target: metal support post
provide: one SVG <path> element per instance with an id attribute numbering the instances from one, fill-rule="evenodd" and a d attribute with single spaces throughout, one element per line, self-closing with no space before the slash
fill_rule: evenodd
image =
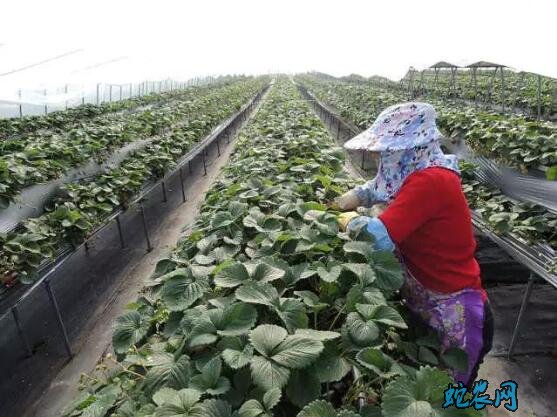
<path id="1" fill-rule="evenodd" d="M 521 324 L 531 295 L 532 289 L 534 283 L 536 278 L 535 274 L 531 271 L 527 285 L 526 291 L 525 291 L 516 323 L 511 340 L 508 353 L 508 358 L 511 357 L 517 340 Z"/>
<path id="2" fill-rule="evenodd" d="M 542 83 L 542 79 L 541 75 L 538 74 L 537 79 L 537 117 L 539 121 L 541 118 L 541 93 Z"/>
<path id="3" fill-rule="evenodd" d="M 19 106 L 19 118 L 21 119 L 23 118 L 22 105 L 21 101 L 22 95 L 21 89 L 19 89 L 18 92 L 18 97 L 20 102 L 18 108 Z"/>
<path id="4" fill-rule="evenodd" d="M 50 280 L 46 278 L 43 283 L 56 316 L 57 321 L 60 331 L 62 334 L 65 348 L 69 358 L 72 358 L 73 356 L 66 328 L 63 321 L 55 295 L 50 285 Z"/>
<path id="5" fill-rule="evenodd" d="M 121 224 L 120 215 L 119 215 L 117 216 L 116 217 L 116 222 L 119 236 L 120 244 L 120 245 L 122 249 L 125 248 L 125 244 L 124 240 L 123 235 Z"/>
<path id="6" fill-rule="evenodd" d="M 206 176 L 207 174 L 206 163 L 206 159 L 205 154 L 206 148 L 204 148 L 202 154 L 203 165 L 204 169 L 204 174 L 202 175 Z"/>
<path id="7" fill-rule="evenodd" d="M 186 202 L 186 198 L 184 186 L 183 169 L 181 166 L 179 170 L 181 189 L 182 197 L 182 201 L 185 202 Z"/>
<path id="8" fill-rule="evenodd" d="M 149 252 L 154 248 L 152 248 L 149 236 L 148 230 L 145 213 L 144 208 L 142 202 L 139 203 L 140 207 L 140 211 L 142 222 L 144 233 L 145 238 L 147 246 L 147 251 Z"/>
<path id="9" fill-rule="evenodd" d="M 167 201 L 167 195 L 165 181 L 162 181 L 161 184 L 163 198 L 163 202 L 166 203 Z"/>
<path id="10" fill-rule="evenodd" d="M 15 322 L 18 334 L 25 348 L 26 353 L 28 357 L 32 356 L 33 353 L 29 343 L 25 334 L 22 327 L 18 309 L 17 310 L 17 305 L 16 305 L 11 308 L 11 311 Z"/>

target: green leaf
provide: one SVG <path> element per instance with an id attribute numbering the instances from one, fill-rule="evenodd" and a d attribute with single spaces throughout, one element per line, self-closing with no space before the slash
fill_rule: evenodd
<path id="1" fill-rule="evenodd" d="M 444 364 L 453 369 L 463 372 L 467 371 L 468 367 L 468 357 L 467 352 L 463 350 L 458 348 L 450 348 L 441 355 L 441 358 Z"/>
<path id="2" fill-rule="evenodd" d="M 203 414 L 201 415 L 195 414 L 195 417 L 232 417 L 232 410 L 230 405 L 227 401 L 211 399 L 203 402 L 202 404 Z"/>
<path id="3" fill-rule="evenodd" d="M 270 284 L 250 280 L 236 290 L 235 296 L 238 300 L 253 304 L 261 304 L 269 306 L 278 305 L 279 303 L 279 296 L 277 290 Z"/>
<path id="4" fill-rule="evenodd" d="M 162 398 L 168 402 L 161 403 L 155 413 L 155 417 L 185 417 L 202 416 L 204 409 L 199 402 L 201 394 L 199 391 L 192 389 L 183 389 L 179 391 L 175 391 L 175 395 L 171 396 L 167 394 Z"/>
<path id="5" fill-rule="evenodd" d="M 149 369 L 145 376 L 144 385 L 146 392 L 153 392 L 164 385 L 173 388 L 178 389 L 187 387 L 191 372 L 189 359 L 185 354 L 176 359 L 173 354 L 166 352 L 159 352 L 148 356 L 146 366 Z"/>
<path id="6" fill-rule="evenodd" d="M 218 272 L 214 278 L 215 285 L 226 288 L 232 288 L 240 285 L 249 279 L 249 274 L 247 268 L 243 264 L 239 263 L 235 263 L 228 266 Z"/>
<path id="7" fill-rule="evenodd" d="M 268 391 L 264 394 L 263 399 L 263 403 L 266 409 L 270 411 L 271 410 L 279 403 L 281 396 L 281 390 L 276 388 Z"/>
<path id="8" fill-rule="evenodd" d="M 189 269 L 181 268 L 173 272 L 173 276 L 165 281 L 161 291 L 161 297 L 171 311 L 179 311 L 187 309 L 189 307 L 204 295 L 204 293 L 208 288 L 208 284 L 207 280 L 201 279 L 195 279 Z"/>
<path id="9" fill-rule="evenodd" d="M 265 409 L 263 405 L 256 400 L 252 399 L 247 401 L 242 405 L 238 411 L 238 417 L 272 417 L 272 415 L 268 414 Z"/>
<path id="10" fill-rule="evenodd" d="M 298 413 L 297 417 L 338 417 L 337 413 L 334 407 L 329 402 L 322 400 L 318 400 L 311 403 L 306 406 Z"/>
<path id="11" fill-rule="evenodd" d="M 423 362 L 434 365 L 438 365 L 438 360 L 436 355 L 428 348 L 424 346 L 420 346 L 418 352 L 418 359 Z"/>
<path id="12" fill-rule="evenodd" d="M 217 334 L 224 336 L 236 336 L 246 334 L 255 324 L 257 317 L 257 310 L 251 305 L 243 303 L 235 303 L 222 309 L 212 309 L 207 312 L 213 324 L 217 330 Z"/>
<path id="13" fill-rule="evenodd" d="M 275 388 L 282 388 L 287 382 L 290 375 L 290 370 L 264 357 L 258 356 L 254 356 L 251 362 L 250 366 L 252 378 L 255 384 L 265 390 L 269 390 Z"/>
<path id="14" fill-rule="evenodd" d="M 402 329 L 408 329 L 407 325 L 402 317 L 398 312 L 398 311 L 391 307 L 386 305 L 379 305 L 374 307 L 373 305 L 370 318 L 377 322 L 390 326 Z"/>
<path id="15" fill-rule="evenodd" d="M 273 350 L 272 360 L 288 368 L 295 369 L 300 369 L 310 365 L 320 354 L 324 347 L 322 343 L 318 341 L 297 336 L 289 336 Z"/>
<path id="16" fill-rule="evenodd" d="M 342 356 L 339 349 L 335 343 L 326 343 L 323 351 L 317 360 L 312 366 L 314 368 L 317 377 L 321 383 L 338 381 L 345 377 L 352 368 L 351 363 Z"/>
<path id="17" fill-rule="evenodd" d="M 556 181 L 557 179 L 557 165 L 552 165 L 554 166 L 549 167 L 547 171 L 546 172 L 546 179 L 552 181 Z"/>
<path id="18" fill-rule="evenodd" d="M 296 329 L 303 328 L 307 328 L 309 320 L 307 316 L 304 304 L 296 299 L 284 298 L 280 300 L 280 306 L 275 306 L 275 310 L 287 329 L 292 332 Z"/>
<path id="19" fill-rule="evenodd" d="M 146 337 L 151 326 L 150 320 L 136 311 L 131 311 L 119 317 L 116 321 L 112 340 L 115 352 L 119 354 L 126 353 L 129 348 L 139 342 Z"/>
<path id="20" fill-rule="evenodd" d="M 290 401 L 295 405 L 301 408 L 303 407 L 312 401 L 318 398 L 321 392 L 321 385 L 315 373 L 312 369 L 304 369 L 302 370 L 297 370 L 293 371 L 286 388 L 286 393 Z"/>
<path id="21" fill-rule="evenodd" d="M 222 351 L 222 357 L 226 364 L 233 369 L 239 369 L 249 364 L 253 356 L 254 347 L 250 344 L 244 345 L 240 343 L 235 346 L 231 346 L 226 348 Z"/>
<path id="22" fill-rule="evenodd" d="M 322 267 L 317 268 L 317 272 L 320 278 L 324 281 L 329 283 L 337 281 L 342 271 L 342 267 L 338 265 L 334 265 L 330 270 L 328 270 Z"/>
<path id="23" fill-rule="evenodd" d="M 281 269 L 272 266 L 264 263 L 260 263 L 255 265 L 249 264 L 248 267 L 250 271 L 251 278 L 257 281 L 264 282 L 270 282 L 275 280 L 280 279 L 285 275 L 285 271 Z"/>
<path id="24" fill-rule="evenodd" d="M 400 289 L 404 282 L 404 273 L 400 263 L 396 257 L 392 252 L 384 251 L 376 251 L 372 253 L 373 265 L 376 275 L 376 284 L 380 289 L 388 291 L 394 291 Z"/>
<path id="25" fill-rule="evenodd" d="M 287 337 L 288 333 L 284 328 L 274 325 L 260 325 L 250 332 L 250 342 L 259 353 L 265 356 L 270 356 L 278 345 Z"/>
<path id="26" fill-rule="evenodd" d="M 300 369 L 309 366 L 319 355 L 323 348 L 323 344 L 319 341 L 309 339 L 298 336 L 289 336 L 285 329 L 275 325 L 260 325 L 250 332 L 250 341 L 255 348 L 262 356 L 254 356 L 251 362 L 252 377 L 255 383 L 263 389 L 268 390 L 274 388 L 282 388 L 287 382 L 290 375 L 290 369 Z"/>
<path id="27" fill-rule="evenodd" d="M 351 342 L 357 346 L 362 347 L 373 345 L 373 342 L 379 338 L 380 331 L 378 326 L 371 320 L 365 320 L 357 313 L 349 313 L 343 326 L 344 330 L 350 338 Z"/>
<path id="28" fill-rule="evenodd" d="M 360 351 L 356 356 L 357 361 L 366 368 L 371 370 L 379 376 L 383 378 L 389 378 L 396 375 L 404 374 L 404 372 L 400 366 L 390 357 L 378 349 L 372 348 L 368 348 Z"/>
<path id="29" fill-rule="evenodd" d="M 216 213 L 215 213 L 213 218 L 211 222 L 211 227 L 214 229 L 219 229 L 230 226 L 235 221 L 229 212 L 220 211 Z"/>
<path id="30" fill-rule="evenodd" d="M 190 387 L 191 387 L 209 395 L 221 395 L 227 392 L 230 388 L 230 383 L 228 379 L 221 376 L 222 364 L 220 357 L 215 357 L 204 365 L 201 370 L 201 374 L 193 376 L 190 381 Z"/>
<path id="31" fill-rule="evenodd" d="M 374 271 L 369 264 L 365 263 L 345 263 L 341 266 L 346 270 L 352 272 L 358 279 L 363 286 L 367 286 L 373 283 L 376 279 L 376 275 Z"/>
<path id="32" fill-rule="evenodd" d="M 422 367 L 416 373 L 416 377 L 402 376 L 397 378 L 389 383 L 384 390 L 382 405 L 381 406 L 384 417 L 430 417 L 436 415 L 444 415 L 448 412 L 441 407 L 444 397 L 443 393 L 447 386 L 452 383 L 452 379 L 445 373 L 439 370 L 428 367 Z"/>
<path id="33" fill-rule="evenodd" d="M 350 241 L 345 243 L 343 248 L 346 253 L 350 255 L 352 254 L 356 254 L 360 256 L 360 260 L 364 262 L 370 260 L 374 252 L 372 245 L 370 243 L 361 241 Z"/>

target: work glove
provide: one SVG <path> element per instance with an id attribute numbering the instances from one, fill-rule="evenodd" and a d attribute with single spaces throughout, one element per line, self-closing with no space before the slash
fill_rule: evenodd
<path id="1" fill-rule="evenodd" d="M 350 221 L 360 216 L 357 212 L 351 211 L 349 212 L 345 212 L 340 214 L 337 218 L 338 224 L 341 231 L 346 231 L 349 223 L 350 223 Z"/>
<path id="2" fill-rule="evenodd" d="M 360 203 L 359 199 L 355 191 L 351 190 L 340 196 L 334 199 L 335 202 L 338 206 L 340 210 L 352 210 L 356 208 Z"/>

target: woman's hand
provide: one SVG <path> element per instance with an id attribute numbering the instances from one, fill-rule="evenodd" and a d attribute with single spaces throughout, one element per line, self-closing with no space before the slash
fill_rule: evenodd
<path id="1" fill-rule="evenodd" d="M 342 213 L 337 217 L 338 224 L 341 231 L 346 231 L 349 223 L 355 218 L 360 216 L 361 215 L 356 212 L 352 211 L 348 212 Z"/>
<path id="2" fill-rule="evenodd" d="M 334 199 L 334 201 L 340 210 L 352 210 L 359 206 L 360 201 L 355 191 L 351 190 L 340 196 Z"/>

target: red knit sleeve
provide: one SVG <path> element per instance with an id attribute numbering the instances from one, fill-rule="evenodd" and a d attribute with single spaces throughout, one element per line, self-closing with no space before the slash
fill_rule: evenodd
<path id="1" fill-rule="evenodd" d="M 441 200 L 434 175 L 425 170 L 413 173 L 406 179 L 395 198 L 386 209 L 379 217 L 387 229 L 392 240 L 397 244 L 403 242 L 406 238 L 430 219 L 435 216 L 439 209 Z"/>

